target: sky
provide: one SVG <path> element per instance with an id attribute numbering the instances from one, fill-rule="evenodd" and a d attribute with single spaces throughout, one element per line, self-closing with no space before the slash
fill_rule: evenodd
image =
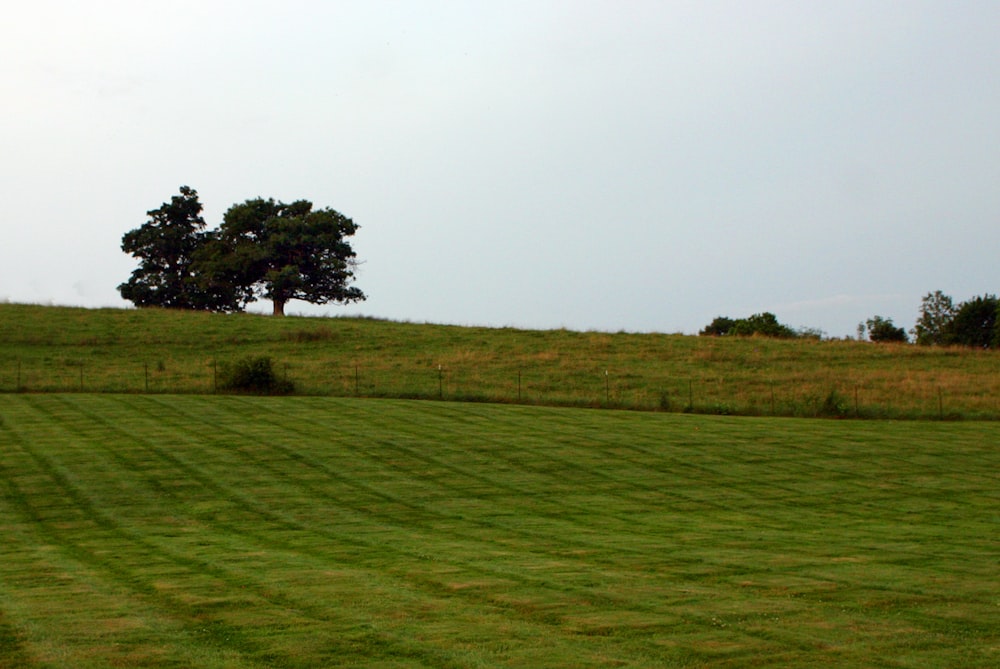
<path id="1" fill-rule="evenodd" d="M 911 329 L 924 295 L 938 289 L 960 301 L 1000 289 L 1000 3 L 993 1 L 682 2 L 602 1 L 415 2 L 275 0 L 137 2 L 36 0 L 6 7 L 0 27 L 0 233 L 0 301 L 95 307 L 128 307 L 116 290 L 139 262 L 121 251 L 121 238 L 187 184 L 198 191 L 210 229 L 230 206 L 251 198 L 302 199 L 342 212 L 361 227 L 351 242 L 361 263 L 355 283 L 369 298 L 351 305 L 289 303 L 291 315 L 359 315 L 422 322 L 544 329 L 695 333 L 717 316 L 744 317 L 769 310 L 785 325 L 823 330 L 829 337 L 855 336 L 857 324 L 877 314 Z"/>

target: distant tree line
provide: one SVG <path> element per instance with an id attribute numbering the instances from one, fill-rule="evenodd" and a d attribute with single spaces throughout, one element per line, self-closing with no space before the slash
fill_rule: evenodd
<path id="1" fill-rule="evenodd" d="M 956 305 L 951 297 L 938 290 L 923 297 L 916 326 L 909 333 L 917 345 L 962 346 L 990 349 L 1000 348 L 1000 299 L 994 295 L 978 296 Z M 698 334 L 704 336 L 762 336 L 778 338 L 792 338 L 801 337 L 822 338 L 821 331 L 807 328 L 796 330 L 779 322 L 774 314 L 766 312 L 735 320 L 724 316 L 717 317 Z M 858 325 L 858 338 L 878 342 L 909 342 L 910 338 L 904 329 L 895 325 L 891 319 L 876 315 Z"/>
<path id="2" fill-rule="evenodd" d="M 360 226 L 333 209 L 313 209 L 312 203 L 303 199 L 288 204 L 258 197 L 230 207 L 217 230 L 207 230 L 196 190 L 182 185 L 180 193 L 147 214 L 149 221 L 122 236 L 122 250 L 141 261 L 128 280 L 117 287 L 122 297 L 140 307 L 150 306 L 223 312 L 243 311 L 247 304 L 261 297 L 272 301 L 274 315 L 283 315 L 288 300 L 297 299 L 316 304 L 353 302 L 366 299 L 362 291 L 351 285 L 357 264 L 356 255 L 348 240 Z"/>

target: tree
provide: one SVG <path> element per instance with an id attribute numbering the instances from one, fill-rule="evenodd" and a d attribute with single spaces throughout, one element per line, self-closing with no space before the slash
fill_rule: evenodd
<path id="1" fill-rule="evenodd" d="M 139 259 L 140 264 L 128 281 L 117 286 L 121 296 L 139 307 L 151 306 L 222 311 L 235 310 L 237 306 L 225 291 L 205 291 L 196 279 L 193 266 L 195 254 L 205 240 L 205 223 L 201 215 L 202 207 L 196 190 L 182 185 L 179 193 L 158 208 L 147 212 L 150 220 L 138 228 L 128 232 L 122 238 L 122 250 Z"/>
<path id="2" fill-rule="evenodd" d="M 912 331 L 916 343 L 920 345 L 941 345 L 948 344 L 950 336 L 949 331 L 950 325 L 955 316 L 956 310 L 951 297 L 938 290 L 924 296 L 920 309 L 920 316 Z"/>
<path id="3" fill-rule="evenodd" d="M 299 299 L 316 304 L 343 303 L 364 300 L 365 296 L 358 288 L 350 286 L 356 266 L 355 254 L 348 240 L 359 227 L 352 220 L 329 208 L 314 210 L 311 202 L 302 199 L 288 204 L 257 198 L 233 206 L 225 213 L 223 223 L 198 257 L 198 269 L 205 286 L 233 286 L 234 293 L 244 304 L 255 296 L 273 300 L 273 315 L 283 315 L 288 300 Z"/>
<path id="4" fill-rule="evenodd" d="M 987 294 L 962 303 L 957 309 L 948 329 L 950 341 L 960 345 L 981 348 L 997 347 L 997 315 L 1000 302 L 996 296 Z"/>
<path id="5" fill-rule="evenodd" d="M 755 314 L 745 319 L 739 319 L 730 334 L 741 336 L 747 336 L 758 335 L 777 338 L 793 338 L 797 335 L 791 328 L 778 322 L 776 316 L 768 311 L 760 314 Z"/>
<path id="6" fill-rule="evenodd" d="M 733 335 L 738 336 L 751 336 L 755 335 L 779 338 L 793 338 L 800 336 L 793 329 L 778 322 L 776 316 L 768 311 L 760 314 L 755 314 L 747 318 L 733 320 L 727 317 L 717 317 L 705 328 L 699 332 L 700 335 L 719 336 Z M 807 330 L 809 336 L 822 335 L 819 331 Z"/>
<path id="7" fill-rule="evenodd" d="M 702 336 L 722 336 L 729 335 L 736 323 L 736 321 L 728 317 L 718 316 L 711 323 L 698 333 Z"/>
<path id="8" fill-rule="evenodd" d="M 907 342 L 907 335 L 904 329 L 895 326 L 891 318 L 885 319 L 877 315 L 866 321 L 869 339 L 873 342 Z"/>

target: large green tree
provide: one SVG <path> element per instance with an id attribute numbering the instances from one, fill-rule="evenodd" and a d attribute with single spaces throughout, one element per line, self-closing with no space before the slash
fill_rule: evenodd
<path id="1" fill-rule="evenodd" d="M 123 298 L 140 307 L 150 306 L 221 311 L 230 311 L 239 307 L 230 291 L 223 289 L 209 290 L 199 281 L 195 273 L 194 260 L 196 254 L 207 238 L 201 204 L 196 190 L 187 186 L 181 186 L 178 194 L 158 208 L 147 212 L 149 219 L 145 224 L 124 234 L 121 246 L 122 250 L 140 260 L 139 266 L 132 273 L 128 281 L 119 285 L 118 289 Z"/>
<path id="2" fill-rule="evenodd" d="M 289 204 L 257 198 L 233 206 L 226 212 L 223 223 L 198 255 L 197 269 L 204 286 L 233 286 L 235 293 L 244 304 L 257 296 L 273 301 L 273 315 L 284 315 L 286 304 L 294 298 L 316 304 L 355 302 L 366 299 L 363 292 L 351 284 L 357 264 L 356 255 L 348 240 L 360 226 L 332 208 L 314 209 L 311 201 L 299 200 Z"/>

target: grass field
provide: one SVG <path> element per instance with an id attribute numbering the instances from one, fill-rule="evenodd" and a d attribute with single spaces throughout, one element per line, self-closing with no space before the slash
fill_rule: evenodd
<path id="1" fill-rule="evenodd" d="M 316 397 L 269 398 L 152 394 L 20 394 L 0 395 L 0 667 L 608 667 L 995 667 L 1000 665 L 1000 424 L 986 423 L 785 420 L 458 403 Z"/>
<path id="2" fill-rule="evenodd" d="M 271 356 L 281 374 L 294 381 L 301 395 L 451 399 L 528 404 L 624 408 L 663 411 L 750 415 L 1000 419 L 1000 353 L 963 349 L 871 344 L 853 341 L 774 340 L 758 338 L 712 338 L 679 335 L 526 330 L 417 324 L 350 318 L 275 318 L 246 314 L 224 315 L 156 310 L 82 309 L 0 304 L 0 392 L 213 393 L 219 366 L 244 356 Z"/>

